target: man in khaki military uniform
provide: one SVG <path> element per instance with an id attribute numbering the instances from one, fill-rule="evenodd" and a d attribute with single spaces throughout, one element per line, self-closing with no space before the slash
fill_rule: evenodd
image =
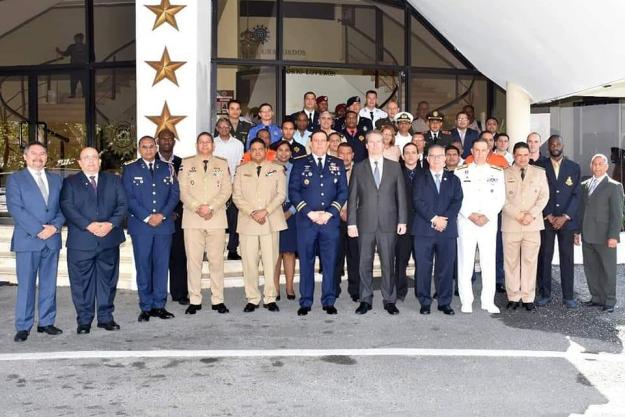
<path id="1" fill-rule="evenodd" d="M 266 145 L 263 140 L 257 138 L 250 141 L 250 149 L 251 161 L 240 166 L 237 170 L 234 182 L 233 201 L 239 210 L 237 228 L 239 235 L 246 297 L 248 301 L 243 312 L 252 312 L 259 306 L 261 299 L 258 283 L 259 269 L 258 256 L 260 251 L 265 278 L 263 306 L 270 311 L 279 311 L 276 301 L 277 291 L 271 274 L 277 262 L 279 251 L 279 232 L 287 228 L 282 206 L 286 196 L 286 179 L 284 167 L 266 160 Z"/>
<path id="2" fill-rule="evenodd" d="M 540 230 L 544 229 L 542 212 L 549 199 L 549 188 L 544 169 L 536 166 L 529 165 L 529 148 L 526 143 L 520 142 L 514 145 L 514 164 L 504 171 L 506 190 L 506 200 L 503 210 L 501 231 L 503 239 L 505 282 L 508 301 L 507 308 L 518 308 L 521 301 L 528 311 L 534 310 L 537 264 L 540 245 Z"/>
<path id="3" fill-rule="evenodd" d="M 203 258 L 206 251 L 209 264 L 212 309 L 222 314 L 229 312 L 224 303 L 223 295 L 224 281 L 224 263 L 225 231 L 227 225 L 225 204 L 231 196 L 232 190 L 228 162 L 224 159 L 213 155 L 214 145 L 212 134 L 201 132 L 196 141 L 197 155 L 183 160 L 179 172 L 180 197 L 183 204 L 183 222 L 185 247 L 187 256 L 188 284 L 190 304 L 184 314 L 194 314 L 201 309 L 201 279 Z"/>

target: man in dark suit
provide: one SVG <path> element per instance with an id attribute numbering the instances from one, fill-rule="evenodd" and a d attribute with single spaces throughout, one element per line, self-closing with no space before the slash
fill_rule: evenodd
<path id="1" fill-rule="evenodd" d="M 120 326 L 113 320 L 114 302 L 119 272 L 119 246 L 125 239 L 123 224 L 128 207 L 125 193 L 120 176 L 100 171 L 100 158 L 97 149 L 88 147 L 81 150 L 79 162 L 82 171 L 65 179 L 61 194 L 61 207 L 68 223 L 67 254 L 68 268 L 72 298 L 77 312 L 78 334 L 90 333 L 92 320 L 96 314 L 95 308 L 97 303 L 97 327 L 110 331 L 119 330 Z"/>
<path id="2" fill-rule="evenodd" d="M 347 266 L 348 292 L 353 302 L 358 302 L 360 294 L 359 255 L 359 251 L 358 238 L 349 237 L 347 230 L 347 202 L 341 207 L 340 217 L 341 221 L 340 226 L 340 234 L 337 252 L 337 258 L 335 274 L 335 290 L 338 296 L 340 292 L 341 277 L 343 273 L 345 262 Z M 351 145 L 343 141 L 338 148 L 338 157 L 343 161 L 346 173 L 348 184 L 350 183 L 351 175 L 354 167 L 353 158 L 354 154 Z"/>
<path id="3" fill-rule="evenodd" d="M 407 144 L 403 147 L 402 157 L 402 171 L 404 176 L 407 207 L 407 232 L 403 235 L 398 235 L 395 250 L 395 264 L 394 275 L 397 292 L 397 298 L 403 301 L 407 294 L 408 289 L 407 282 L 406 271 L 411 255 L 414 259 L 414 253 L 412 231 L 412 225 L 416 214 L 413 204 L 413 184 L 417 175 L 423 172 L 418 163 L 418 157 L 419 157 L 417 145 L 411 142 Z"/>
<path id="4" fill-rule="evenodd" d="M 381 288 L 384 308 L 391 315 L 400 313 L 396 305 L 397 294 L 394 279 L 394 254 L 397 235 L 405 234 L 408 213 L 404 177 L 399 163 L 383 157 L 384 147 L 382 134 L 375 130 L 367 134 L 367 146 L 369 157 L 354 166 L 350 181 L 348 205 L 348 236 L 359 238 L 360 260 L 359 264 L 360 280 L 360 305 L 356 311 L 357 314 L 366 314 L 371 308 L 373 296 L 373 264 L 376 246 L 379 255 L 382 272 L 382 284 Z"/>
<path id="5" fill-rule="evenodd" d="M 456 116 L 456 127 L 451 130 L 451 136 L 454 141 L 459 141 L 462 145 L 463 152 L 462 157 L 463 159 L 471 154 L 472 145 L 475 140 L 479 137 L 479 132 L 473 129 L 469 128 L 468 129 L 469 121 L 468 115 L 464 112 L 459 112 Z"/>
<path id="6" fill-rule="evenodd" d="M 420 314 L 430 314 L 432 270 L 434 260 L 436 260 L 435 278 L 438 295 L 438 310 L 448 315 L 456 314 L 450 306 L 453 294 L 453 267 L 456 254 L 457 220 L 463 197 L 462 189 L 459 178 L 453 173 L 444 170 L 445 160 L 445 151 L 442 146 L 434 144 L 429 147 L 428 152 L 429 169 L 417 176 L 413 183 L 413 202 L 416 214 L 412 228 L 414 239 L 416 270 L 416 279 L 415 292 L 421 306 Z"/>
<path id="7" fill-rule="evenodd" d="M 150 317 L 165 319 L 173 318 L 175 316 L 166 310 L 168 267 L 171 250 L 171 238 L 175 228 L 172 215 L 179 201 L 179 186 L 172 166 L 162 161 L 156 161 L 156 141 L 150 136 L 144 136 L 139 140 L 138 147 L 141 158 L 125 166 L 123 173 L 122 180 L 128 201 L 129 212 L 128 231 L 132 238 L 140 311 L 138 322 L 149 321 Z"/>
<path id="8" fill-rule="evenodd" d="M 427 115 L 429 130 L 425 134 L 426 149 L 425 150 L 427 154 L 428 145 L 437 144 L 443 146 L 443 148 L 447 146 L 452 144 L 453 138 L 449 134 L 449 132 L 445 132 L 441 130 L 443 125 L 444 116 L 441 112 L 437 111 L 433 111 Z"/>
<path id="9" fill-rule="evenodd" d="M 54 325 L 56 314 L 56 284 L 59 252 L 61 248 L 61 229 L 65 221 L 59 205 L 59 200 L 62 183 L 60 176 L 46 172 L 44 168 L 47 161 L 47 149 L 42 143 L 34 142 L 25 147 L 23 155 L 27 167 L 9 176 L 6 187 L 6 201 L 8 210 L 14 220 L 15 225 L 10 249 L 16 253 L 16 272 L 18 283 L 15 313 L 16 342 L 26 341 L 34 322 L 37 275 L 39 276 L 38 321 L 37 332 L 52 335 L 57 335 L 63 332 Z"/>
<path id="10" fill-rule="evenodd" d="M 181 305 L 189 305 L 187 282 L 187 270 L 186 265 L 187 261 L 184 243 L 184 233 L 182 227 L 182 220 L 183 206 L 181 201 L 179 201 L 172 215 L 174 221 L 175 229 L 174 233 L 172 237 L 171 251 L 169 259 L 169 288 L 172 300 L 177 302 Z M 183 159 L 173 153 L 176 141 L 172 132 L 166 129 L 160 132 L 157 136 L 158 152 L 156 158 L 169 164 L 173 167 L 176 177 Z"/>
<path id="11" fill-rule="evenodd" d="M 613 312 L 616 301 L 616 276 L 617 246 L 623 219 L 623 189 L 622 184 L 611 179 L 606 174 L 609 167 L 608 157 L 597 153 L 591 160 L 591 169 L 593 176 L 582 183 L 582 200 L 580 206 L 579 221 L 585 273 L 591 297 L 589 301 L 583 302 L 587 306 L 597 306 L 608 312 Z M 580 244 L 580 235 L 576 234 L 575 243 Z"/>
<path id="12" fill-rule="evenodd" d="M 290 120 L 294 123 L 297 117 L 300 112 L 304 112 L 307 116 L 309 121 L 308 128 L 309 131 L 313 131 L 319 128 L 319 117 L 320 113 L 317 109 L 316 96 L 315 92 L 309 91 L 304 94 L 304 106 L 302 110 L 291 114 L 288 120 Z"/>
<path id="13" fill-rule="evenodd" d="M 554 251 L 555 237 L 558 237 L 560 274 L 563 302 L 567 308 L 577 308 L 577 303 L 574 297 L 574 231 L 578 228 L 577 219 L 580 197 L 580 166 L 571 160 L 564 158 L 562 141 L 559 135 L 553 135 L 547 140 L 550 157 L 542 167 L 545 171 L 549 187 L 550 197 L 547 205 L 543 210 L 543 216 L 545 220 L 545 228 L 541 233 L 541 245 L 539 255 L 537 275 L 537 288 L 538 296 L 535 303 L 539 306 L 543 306 L 551 302 L 552 262 Z"/>
<path id="14" fill-rule="evenodd" d="M 366 132 L 358 128 L 358 114 L 350 110 L 346 112 L 345 119 L 345 127 L 342 134 L 346 140 L 346 142 L 350 144 L 354 152 L 354 162 L 357 163 L 367 158 L 368 155 L 365 143 Z"/>

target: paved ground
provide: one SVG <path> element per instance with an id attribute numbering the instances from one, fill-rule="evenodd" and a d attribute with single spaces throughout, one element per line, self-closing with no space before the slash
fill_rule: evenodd
<path id="1" fill-rule="evenodd" d="M 356 304 L 344 296 L 337 301 L 338 316 L 328 316 L 317 306 L 306 318 L 296 317 L 296 301 L 281 301 L 279 314 L 262 309 L 248 315 L 241 311 L 245 303 L 242 289 L 227 289 L 226 301 L 232 312 L 224 317 L 206 308 L 194 316 L 184 316 L 184 306 L 170 305 L 176 319 L 137 324 L 136 292 L 119 291 L 115 316 L 122 331 L 110 333 L 95 327 L 90 335 L 76 336 L 73 308 L 67 287 L 58 290 L 58 325 L 66 332 L 57 338 L 34 333 L 24 345 L 12 342 L 15 287 L 0 287 L 0 312 L 5 319 L 0 322 L 0 381 L 3 393 L 1 416 L 117 416 L 206 416 L 277 415 L 322 416 L 336 415 L 393 416 L 566 416 L 570 415 L 625 416 L 621 397 L 625 399 L 625 364 L 622 342 L 625 338 L 625 309 L 619 307 L 613 315 L 586 308 L 568 312 L 557 302 L 534 313 L 517 310 L 491 316 L 481 311 L 449 317 L 435 311 L 428 317 L 420 316 L 414 294 L 398 306 L 402 313 L 390 317 L 382 308 L 378 291 L 372 312 L 362 317 L 353 314 Z M 625 270 L 619 269 L 619 300 L 625 300 Z M 577 270 L 579 297 L 586 298 L 583 274 Z M 505 305 L 504 297 L 498 297 L 498 305 Z M 50 359 L 51 352 L 64 359 Z M 459 310 L 457 297 L 453 305 Z"/>

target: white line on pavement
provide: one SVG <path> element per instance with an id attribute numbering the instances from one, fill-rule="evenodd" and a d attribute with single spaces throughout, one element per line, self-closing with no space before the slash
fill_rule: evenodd
<path id="1" fill-rule="evenodd" d="M 0 362 L 52 360 L 67 359 L 115 359 L 138 358 L 255 358 L 278 357 L 309 357 L 342 356 L 378 357 L 387 356 L 418 357 L 464 357 L 527 358 L 546 358 L 577 359 L 619 363 L 625 363 L 625 355 L 621 354 L 602 353 L 596 354 L 579 352 L 516 350 L 446 349 L 392 348 L 385 348 L 377 349 L 284 349 L 250 350 L 161 350 L 135 351 L 71 351 L 49 352 L 15 353 L 0 354 Z"/>

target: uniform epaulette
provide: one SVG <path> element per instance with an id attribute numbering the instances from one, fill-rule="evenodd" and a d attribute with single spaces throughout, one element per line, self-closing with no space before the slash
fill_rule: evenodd
<path id="1" fill-rule="evenodd" d="M 181 159 L 184 161 L 194 159 L 196 157 L 194 154 L 193 156 L 189 156 Z"/>
<path id="2" fill-rule="evenodd" d="M 500 167 L 495 165 L 489 164 L 490 167 L 497 170 L 502 171 L 503 171 L 503 168 Z"/>
<path id="3" fill-rule="evenodd" d="M 535 168 L 537 168 L 544 171 L 546 169 L 542 167 L 537 165 L 531 165 Z"/>
<path id="4" fill-rule="evenodd" d="M 309 155 L 307 154 L 305 155 L 303 155 L 293 158 L 293 160 L 298 160 L 304 158 L 305 158 Z"/>
<path id="5" fill-rule="evenodd" d="M 139 158 L 136 159 L 124 162 L 123 165 L 125 166 L 133 163 L 137 161 Z"/>
<path id="6" fill-rule="evenodd" d="M 454 170 L 465 169 L 470 165 L 468 164 L 463 164 L 463 165 L 456 167 L 456 169 Z"/>
<path id="7" fill-rule="evenodd" d="M 216 159 L 223 160 L 221 161 L 227 162 L 227 159 L 223 157 L 215 155 L 213 155 Z"/>

